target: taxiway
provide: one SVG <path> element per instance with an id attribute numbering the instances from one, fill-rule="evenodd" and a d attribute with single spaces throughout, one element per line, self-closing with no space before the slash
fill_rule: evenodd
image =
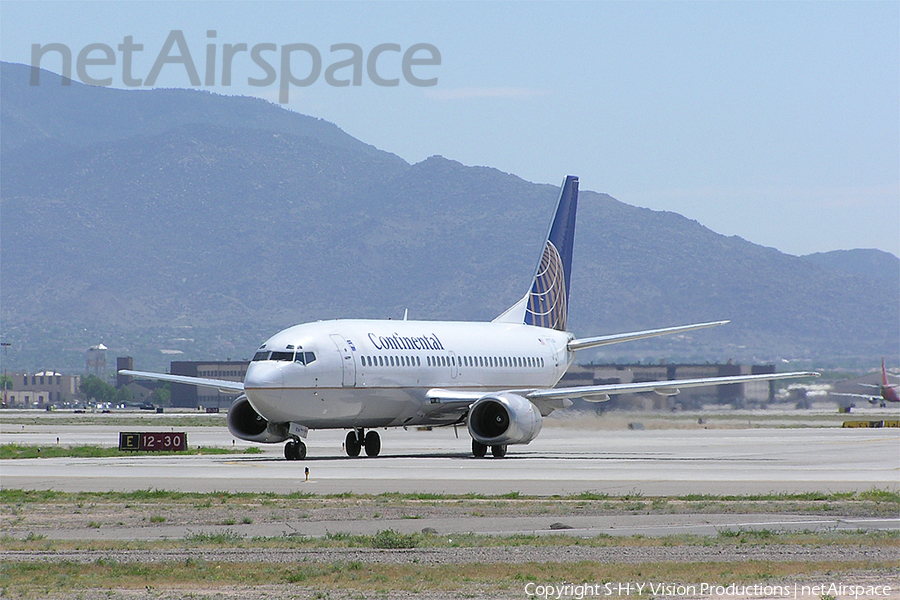
<path id="1" fill-rule="evenodd" d="M 665 430 L 587 430 L 550 425 L 528 446 L 512 446 L 505 459 L 472 459 L 465 429 L 456 437 L 452 428 L 424 431 L 382 430 L 383 450 L 378 458 L 347 458 L 342 452 L 343 431 L 313 431 L 307 441 L 310 456 L 304 461 L 285 461 L 281 445 L 263 446 L 263 454 L 176 456 L 128 455 L 111 458 L 50 458 L 7 460 L 0 462 L 0 488 L 72 491 L 120 491 L 150 489 L 191 491 L 343 493 L 377 494 L 385 492 L 500 495 L 514 492 L 537 496 L 567 495 L 585 492 L 663 496 L 865 491 L 869 489 L 900 490 L 900 429 L 781 428 Z M 2 443 L 39 444 L 82 444 L 117 445 L 118 431 L 142 429 L 107 425 L 6 425 L 0 432 Z M 183 427 L 190 446 L 248 447 L 232 439 L 227 430 L 213 427 Z"/>

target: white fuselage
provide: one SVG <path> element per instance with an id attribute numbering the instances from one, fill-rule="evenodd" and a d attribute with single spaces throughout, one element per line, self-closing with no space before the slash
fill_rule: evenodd
<path id="1" fill-rule="evenodd" d="M 293 422 L 312 428 L 362 428 L 453 423 L 460 413 L 448 410 L 427 393 L 431 390 L 483 393 L 500 390 L 550 388 L 557 383 L 574 358 L 566 348 L 572 334 L 525 324 L 372 320 L 336 320 L 302 324 L 283 330 L 267 340 L 249 366 L 243 388 L 254 410 L 271 422 Z"/>

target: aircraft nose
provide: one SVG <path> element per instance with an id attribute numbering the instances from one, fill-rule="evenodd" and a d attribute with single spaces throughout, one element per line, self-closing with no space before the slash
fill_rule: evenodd
<path id="1" fill-rule="evenodd" d="M 245 390 L 252 395 L 251 398 L 268 403 L 280 400 L 284 384 L 283 374 L 276 364 L 267 361 L 251 363 L 248 368 L 244 384 Z"/>

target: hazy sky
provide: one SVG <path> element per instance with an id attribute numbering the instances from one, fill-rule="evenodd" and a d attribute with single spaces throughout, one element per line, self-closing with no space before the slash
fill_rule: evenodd
<path id="1" fill-rule="evenodd" d="M 282 46 L 309 43 L 322 57 L 321 75 L 306 87 L 290 87 L 287 108 L 331 121 L 361 140 L 415 163 L 437 153 L 465 164 L 491 166 L 535 182 L 558 184 L 567 173 L 580 175 L 582 188 L 605 192 L 628 204 L 678 212 L 720 233 L 734 235 L 793 254 L 852 248 L 878 248 L 900 256 L 900 2 L 695 3 L 685 2 L 292 3 L 288 2 L 4 2 L 0 3 L 0 59 L 30 64 L 32 44 L 65 44 L 76 58 L 88 44 L 104 44 L 114 51 L 115 66 L 88 65 L 85 72 L 96 80 L 112 76 L 112 87 L 125 87 L 122 45 L 127 35 L 144 50 L 132 52 L 131 78 L 146 80 L 158 56 L 182 56 L 177 47 L 162 53 L 172 31 L 181 30 L 201 80 L 205 78 L 208 48 L 216 54 L 215 86 L 192 85 L 184 64 L 162 64 L 156 87 L 191 87 L 229 94 L 254 95 L 278 102 Z M 376 85 L 364 66 L 360 86 L 337 87 L 326 82 L 327 67 L 352 55 L 350 51 L 330 50 L 334 44 L 356 44 L 367 57 L 380 44 L 399 44 L 401 52 L 389 50 L 377 56 L 376 76 L 400 81 L 392 87 Z M 247 52 L 234 54 L 231 86 L 221 86 L 223 45 L 261 46 L 259 55 L 276 71 L 275 83 L 262 87 L 247 84 L 267 76 Z M 414 65 L 412 73 L 420 79 L 438 78 L 435 86 L 412 86 L 402 74 L 402 53 L 415 44 L 430 44 L 440 52 L 440 65 Z M 311 75 L 312 62 L 302 50 L 290 55 L 295 78 Z M 41 66 L 60 73 L 59 54 L 48 53 Z M 335 71 L 336 79 L 351 80 L 351 66 Z M 92 50 L 88 58 L 103 59 L 103 50 Z"/>

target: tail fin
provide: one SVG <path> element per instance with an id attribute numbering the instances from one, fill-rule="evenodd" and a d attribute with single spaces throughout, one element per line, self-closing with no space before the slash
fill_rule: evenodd
<path id="1" fill-rule="evenodd" d="M 575 176 L 567 176 L 562 185 L 555 213 L 529 293 L 522 300 L 494 320 L 501 322 L 515 322 L 566 331 L 568 298 L 575 228 L 579 179 Z"/>

